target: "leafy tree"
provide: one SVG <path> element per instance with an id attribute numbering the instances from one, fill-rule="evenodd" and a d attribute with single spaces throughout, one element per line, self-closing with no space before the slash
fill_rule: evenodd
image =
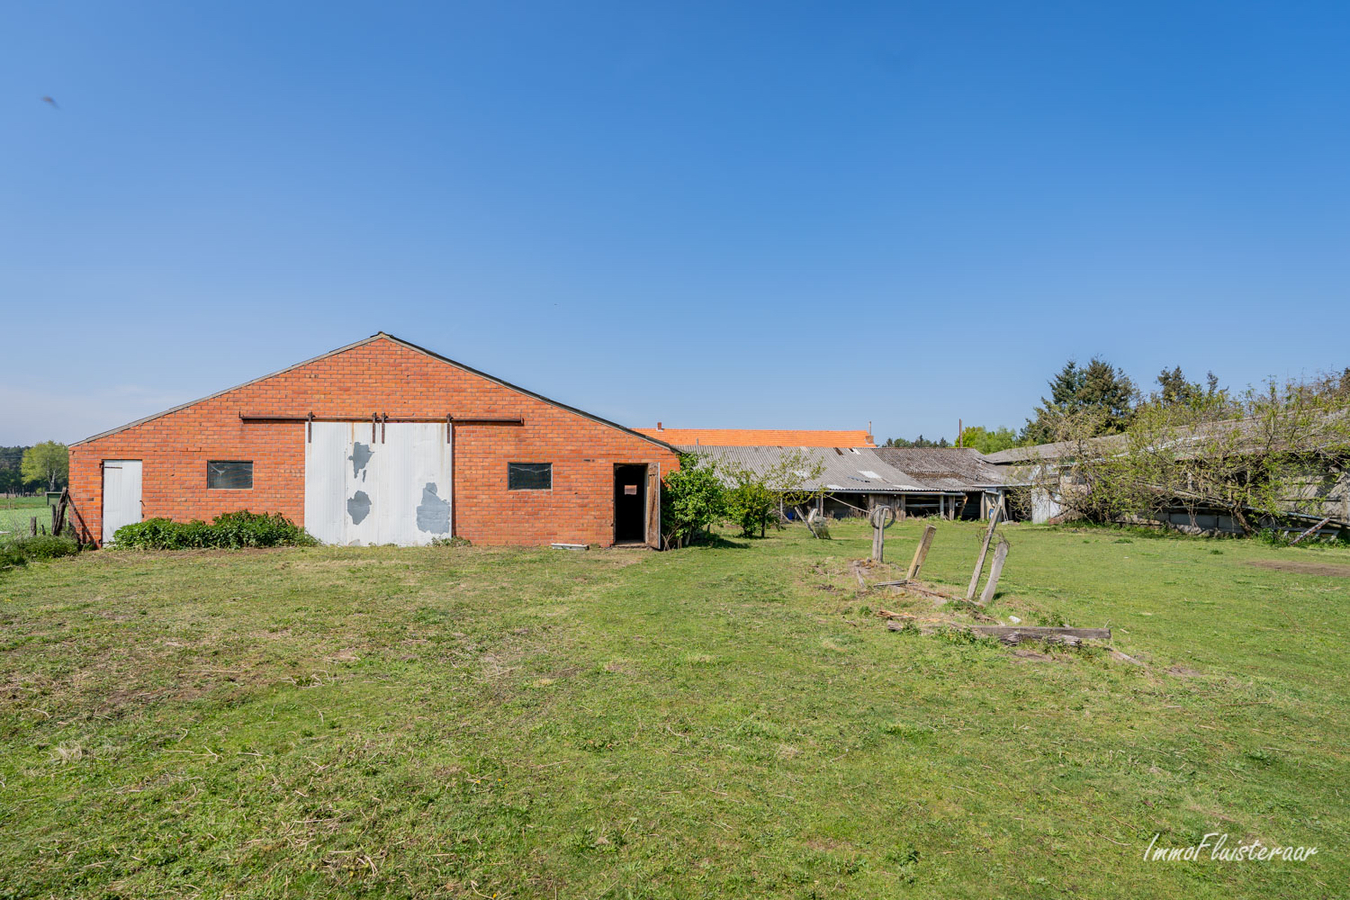
<path id="1" fill-rule="evenodd" d="M 7 493 L 17 493 L 23 490 L 24 480 L 21 469 L 23 453 L 28 448 L 20 446 L 0 447 L 0 492 Z"/>
<path id="2" fill-rule="evenodd" d="M 727 492 L 728 517 L 740 527 L 742 536 L 748 537 L 756 535 L 764 537 L 768 523 L 777 520 L 779 498 L 767 485 L 761 477 L 749 469 L 739 468 L 726 472 L 733 483 Z"/>
<path id="3" fill-rule="evenodd" d="M 1054 408 L 1045 415 L 1053 441 L 1065 445 L 1027 467 L 1036 490 L 1057 498 L 1068 514 L 1099 522 L 1167 521 L 1166 513 L 1180 509 L 1188 513 L 1194 530 L 1198 515 L 1218 511 L 1230 517 L 1240 531 L 1249 535 L 1291 513 L 1321 515 L 1350 454 L 1350 393 L 1339 394 L 1339 375 L 1307 382 L 1271 383 L 1232 397 L 1216 385 L 1166 403 L 1158 394 L 1136 408 L 1129 430 L 1118 436 L 1101 438 L 1103 409 L 1096 407 Z"/>
<path id="4" fill-rule="evenodd" d="M 69 468 L 68 450 L 66 445 L 52 441 L 46 441 L 29 448 L 24 453 L 21 466 L 22 475 L 26 482 L 46 483 L 49 492 L 65 486 L 68 480 Z"/>
<path id="5" fill-rule="evenodd" d="M 1207 373 L 1206 385 L 1188 381 L 1185 377 L 1180 367 L 1177 366 L 1170 370 L 1164 368 L 1156 379 L 1159 389 L 1150 397 L 1148 402 L 1165 406 L 1194 406 L 1206 404 L 1225 392 L 1219 386 L 1217 376 L 1212 372 Z"/>
<path id="6" fill-rule="evenodd" d="M 781 507 L 811 506 L 824 489 L 819 481 L 825 470 L 824 464 L 797 450 L 789 450 L 782 453 L 775 464 L 762 472 L 739 466 L 722 466 L 724 480 L 731 482 L 727 493 L 728 515 L 742 529 L 742 536 L 765 535 L 769 524 L 778 524 Z"/>
<path id="7" fill-rule="evenodd" d="M 947 448 L 952 446 L 945 437 L 935 441 L 926 439 L 921 433 L 916 439 L 912 440 L 901 438 L 888 438 L 882 446 L 900 448 Z"/>
<path id="8" fill-rule="evenodd" d="M 1090 423 L 1099 430 L 1097 434 L 1117 434 L 1127 427 L 1133 415 L 1138 391 L 1124 371 L 1095 356 L 1086 367 L 1079 366 L 1075 360 L 1070 360 L 1050 381 L 1051 396 L 1043 399 L 1021 434 L 1024 443 L 1043 443 L 1051 441 L 1057 422 L 1067 415 L 1073 416 L 1082 411 L 1089 411 L 1091 415 L 1075 417 L 1079 424 Z"/>
<path id="9" fill-rule="evenodd" d="M 974 449 L 984 454 L 988 454 L 1011 448 L 1018 445 L 1018 435 L 1014 430 L 1008 427 L 1002 427 L 992 430 L 979 426 L 970 426 L 963 429 L 961 442 L 964 447 Z"/>
<path id="10" fill-rule="evenodd" d="M 681 456 L 680 468 L 666 476 L 661 490 L 661 519 L 664 545 L 668 548 L 677 548 L 685 546 L 703 534 L 724 517 L 727 509 L 726 493 L 713 460 L 700 454 L 686 454 Z"/>

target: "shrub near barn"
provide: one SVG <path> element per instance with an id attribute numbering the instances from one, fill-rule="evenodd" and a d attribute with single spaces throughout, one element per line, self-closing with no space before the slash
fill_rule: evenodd
<path id="1" fill-rule="evenodd" d="M 115 533 L 114 542 L 118 548 L 147 550 L 218 549 L 233 549 L 287 546 L 313 546 L 318 542 L 304 530 L 280 514 L 258 514 L 241 511 L 219 515 L 211 524 L 198 520 L 182 523 L 163 518 L 152 519 L 122 527 Z"/>

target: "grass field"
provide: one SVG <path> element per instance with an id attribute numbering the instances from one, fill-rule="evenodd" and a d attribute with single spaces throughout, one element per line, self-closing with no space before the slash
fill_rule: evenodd
<path id="1" fill-rule="evenodd" d="M 0 897 L 1119 897 L 1341 897 L 1350 890 L 1349 552 L 1017 526 L 994 616 L 1114 628 L 1114 646 L 1141 666 L 1100 651 L 1039 651 L 886 630 L 876 607 L 932 614 L 932 604 L 881 589 L 860 591 L 846 564 L 868 552 L 866 527 L 850 523 L 822 543 L 797 530 L 677 552 L 371 548 L 156 554 L 98 552 L 0 576 Z M 1192 845 L 1207 833 L 1319 848 L 1308 862 L 1144 862 L 1147 845 Z M 942 522 L 924 576 L 963 589 L 981 532 L 977 526 Z M 907 560 L 921 525 L 907 522 L 888 531 L 890 557 Z M 1301 573 L 1258 566 L 1271 561 L 1313 568 Z"/>
<path id="2" fill-rule="evenodd" d="M 46 497 L 17 497 L 15 498 L 0 498 L 0 533 L 16 534 L 28 534 L 31 526 L 31 518 L 37 515 L 39 524 L 50 527 L 51 515 Z M 0 534 L 0 540 L 4 540 L 9 535 Z"/>

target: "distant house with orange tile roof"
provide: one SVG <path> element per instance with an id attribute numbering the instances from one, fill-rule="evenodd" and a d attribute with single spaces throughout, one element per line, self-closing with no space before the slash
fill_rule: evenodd
<path id="1" fill-rule="evenodd" d="M 812 430 L 665 428 L 659 422 L 656 428 L 638 428 L 634 430 L 643 435 L 673 445 L 682 446 L 741 447 L 746 446 L 871 448 L 876 446 L 872 435 L 866 430 Z"/>

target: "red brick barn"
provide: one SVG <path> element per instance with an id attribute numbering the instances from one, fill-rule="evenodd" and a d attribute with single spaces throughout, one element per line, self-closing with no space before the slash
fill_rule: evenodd
<path id="1" fill-rule="evenodd" d="M 422 544 L 456 535 L 481 544 L 542 544 L 556 542 L 609 545 L 630 542 L 659 545 L 659 480 L 678 466 L 677 455 L 669 445 L 513 385 L 381 332 L 367 339 L 256 380 L 77 443 L 70 448 L 70 497 L 93 540 L 110 540 L 116 527 L 147 518 L 208 519 L 229 511 L 280 512 L 329 544 Z"/>

